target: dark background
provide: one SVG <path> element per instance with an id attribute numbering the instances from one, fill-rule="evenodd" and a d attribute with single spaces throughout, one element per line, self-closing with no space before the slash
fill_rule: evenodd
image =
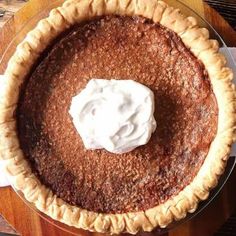
<path id="1" fill-rule="evenodd" d="M 222 15 L 230 24 L 234 29 L 235 31 L 236 29 L 236 0 L 203 0 L 207 3 Z M 236 233 L 235 234 L 236 236 Z"/>

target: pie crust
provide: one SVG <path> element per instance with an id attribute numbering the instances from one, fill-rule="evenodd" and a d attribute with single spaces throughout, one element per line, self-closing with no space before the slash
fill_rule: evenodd
<path id="1" fill-rule="evenodd" d="M 207 198 L 211 189 L 217 185 L 219 176 L 223 173 L 230 151 L 230 147 L 235 140 L 236 118 L 236 104 L 235 87 L 232 82 L 233 74 L 231 70 L 227 68 L 224 56 L 218 53 L 218 41 L 209 39 L 209 33 L 207 29 L 198 27 L 196 18 L 183 16 L 179 10 L 169 6 L 164 1 L 150 0 L 68 0 L 61 6 L 51 11 L 49 17 L 40 21 L 34 30 L 28 33 L 23 42 L 19 44 L 16 51 L 10 60 L 3 79 L 0 80 L 0 158 L 5 160 L 7 173 L 13 186 L 24 193 L 25 198 L 32 203 L 41 211 L 53 218 L 69 225 L 96 232 L 106 232 L 115 234 L 126 232 L 134 234 L 140 231 L 150 231 L 157 227 L 165 227 L 173 221 L 184 218 L 188 212 L 195 212 L 198 202 Z M 40 54 L 53 39 L 72 25 L 94 17 L 108 14 L 127 15 L 131 16 L 138 15 L 151 19 L 172 30 L 178 34 L 184 43 L 198 59 L 202 61 L 208 73 L 218 104 L 219 113 L 218 118 L 218 128 L 216 136 L 212 143 L 204 163 L 192 182 L 177 195 L 162 204 L 156 206 L 145 211 L 117 214 L 99 213 L 93 212 L 70 205 L 53 194 L 51 190 L 45 187 L 32 172 L 30 167 L 25 159 L 17 138 L 16 120 L 14 112 L 16 108 L 20 89 L 25 77 L 33 64 Z"/>

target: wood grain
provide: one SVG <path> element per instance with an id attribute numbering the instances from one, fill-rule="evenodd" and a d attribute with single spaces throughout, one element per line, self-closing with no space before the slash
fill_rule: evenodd
<path id="1" fill-rule="evenodd" d="M 213 235 L 215 236 L 233 236 L 233 235 L 235 236 L 236 232 L 236 214 L 235 214 L 228 220 L 227 221 L 222 227 L 221 227 L 216 234 Z"/>
<path id="2" fill-rule="evenodd" d="M 39 0 L 41 1 L 35 0 L 31 0 L 31 1 L 27 3 L 17 12 L 16 12 L 14 16 L 7 21 L 1 29 L 0 32 L 0 58 L 4 51 L 5 51 L 6 45 L 8 45 L 13 38 L 14 35 L 22 29 L 23 25 L 33 17 L 33 16 L 41 11 L 51 3 L 51 1 L 49 0 Z M 0 68 L 0 74 L 4 72 Z"/>
<path id="3" fill-rule="evenodd" d="M 230 179 L 230 180 L 224 188 L 220 195 L 212 202 L 208 208 L 203 211 L 204 212 L 190 221 L 185 223 L 174 230 L 164 235 L 173 236 L 211 236 L 222 225 L 232 212 L 235 207 L 236 203 L 235 199 L 236 195 L 236 189 L 231 187 L 236 183 L 236 169 Z M 10 187 L 0 189 L 0 211 L 9 222 L 12 225 L 24 236 L 58 236 L 71 235 L 54 226 L 42 218 L 36 213 L 26 206 L 25 204 Z M 8 22 L 6 24 L 0 32 L 0 58 L 12 38 L 19 30 L 25 22 L 31 18 L 35 14 L 48 5 L 52 1 L 48 0 L 31 0 Z M 236 46 L 236 34 L 225 20 L 200 0 L 182 0 L 188 5 L 202 15 L 215 27 L 217 31 L 221 33 L 226 42 L 231 46 Z M 84 236 L 98 236 L 102 234 L 93 234 L 84 231 L 80 231 L 79 235 Z M 4 71 L 4 66 L 0 66 L 0 73 Z M 148 233 L 144 236 L 154 236 L 156 233 L 148 234 Z"/>
<path id="4" fill-rule="evenodd" d="M 206 3 L 208 3 L 208 5 L 212 7 L 224 17 L 231 25 L 234 29 L 235 31 L 236 29 L 236 1 L 234 0 L 205 0 Z"/>
<path id="5" fill-rule="evenodd" d="M 204 14 L 206 17 L 206 18 L 211 24 L 217 31 L 221 36 L 225 42 L 227 46 L 234 47 L 236 46 L 236 34 L 235 30 L 231 27 L 227 21 L 225 21 L 223 17 L 219 15 L 216 11 L 207 4 L 205 2 L 204 7 Z"/>
<path id="6" fill-rule="evenodd" d="M 26 2 L 22 0 L 21 1 L 17 0 L 5 1 L 1 0 L 0 3 L 0 9 L 6 10 L 5 11 L 4 16 L 0 17 L 0 28 L 3 27 L 3 26 L 7 20 L 9 20 L 15 13 L 16 12 L 23 6 Z"/>
<path id="7" fill-rule="evenodd" d="M 11 234 L 18 235 L 18 234 L 9 224 L 0 214 L 0 232 L 2 233 L 6 233 Z"/>

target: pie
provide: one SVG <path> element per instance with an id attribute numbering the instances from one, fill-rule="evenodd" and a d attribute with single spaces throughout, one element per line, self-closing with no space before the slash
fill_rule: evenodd
<path id="1" fill-rule="evenodd" d="M 230 69 L 226 67 L 226 60 L 218 51 L 218 42 L 210 39 L 208 29 L 200 28 L 194 18 L 182 15 L 180 11 L 169 6 L 165 2 L 154 0 L 147 1 L 141 0 L 90 0 L 68 0 L 60 7 L 52 10 L 48 18 L 41 20 L 18 47 L 14 55 L 10 60 L 1 84 L 0 103 L 0 158 L 6 160 L 6 170 L 15 188 L 21 190 L 28 201 L 34 203 L 38 209 L 53 218 L 72 226 L 96 232 L 120 233 L 125 232 L 134 234 L 140 231 L 150 231 L 157 227 L 165 227 L 173 221 L 184 218 L 188 212 L 192 212 L 197 208 L 198 202 L 207 198 L 211 189 L 216 186 L 219 176 L 223 173 L 230 151 L 231 145 L 235 139 L 235 118 L 236 106 L 235 89 L 232 83 L 233 75 Z M 143 84 L 153 91 L 155 98 L 155 116 L 157 127 L 148 143 L 122 155 L 111 153 L 103 149 L 95 150 L 86 150 L 68 114 L 71 98 L 85 87 L 91 78 L 120 79 L 131 79 Z"/>

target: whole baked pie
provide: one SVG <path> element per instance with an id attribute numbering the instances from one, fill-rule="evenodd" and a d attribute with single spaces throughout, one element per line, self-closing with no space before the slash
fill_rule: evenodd
<path id="1" fill-rule="evenodd" d="M 27 200 L 35 204 L 38 209 L 55 219 L 73 226 L 97 232 L 119 233 L 124 232 L 135 233 L 141 230 L 150 231 L 156 227 L 165 227 L 174 220 L 184 218 L 187 213 L 195 210 L 199 201 L 207 198 L 210 190 L 216 185 L 219 177 L 223 173 L 235 135 L 235 112 L 236 102 L 231 70 L 225 66 L 227 61 L 218 51 L 218 42 L 210 39 L 207 29 L 199 28 L 194 18 L 185 16 L 162 1 L 152 0 L 90 0 L 68 0 L 62 6 L 51 11 L 49 17 L 40 21 L 36 27 L 17 48 L 6 69 L 5 76 L 1 81 L 0 108 L 0 158 L 6 160 L 6 169 L 14 186 L 23 192 Z M 111 80 L 132 80 L 147 86 L 154 94 L 156 128 L 147 143 L 127 152 L 116 154 L 103 149 L 86 150 L 69 113 L 72 98 L 86 87 L 87 83 L 93 78 Z"/>

